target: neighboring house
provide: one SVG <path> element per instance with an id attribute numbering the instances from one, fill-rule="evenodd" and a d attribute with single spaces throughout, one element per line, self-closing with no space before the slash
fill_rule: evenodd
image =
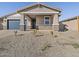
<path id="1" fill-rule="evenodd" d="M 11 14 L 6 15 L 0 18 L 4 21 L 2 22 L 3 28 L 4 30 L 11 29 L 11 30 L 14 29 L 19 29 L 24 31 L 25 30 L 35 29 L 44 30 L 57 30 L 58 32 L 59 28 L 59 19 L 61 11 L 60 9 L 54 7 L 50 7 L 46 5 L 42 4 L 33 4 L 35 5 L 28 6 L 24 8 L 20 9 L 15 12 Z"/>
<path id="2" fill-rule="evenodd" d="M 3 24 L 2 26 L 3 21 L 4 20 L 0 18 L 0 30 L 4 29 L 3 28 Z"/>
<path id="3" fill-rule="evenodd" d="M 75 16 L 75 17 L 64 20 L 60 22 L 62 25 L 60 25 L 60 29 L 65 29 L 63 28 L 74 31 L 79 31 L 79 16 Z M 64 24 L 65 26 L 66 27 L 63 26 Z"/>

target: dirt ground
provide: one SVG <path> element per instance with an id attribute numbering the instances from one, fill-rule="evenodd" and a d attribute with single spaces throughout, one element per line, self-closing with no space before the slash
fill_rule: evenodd
<path id="1" fill-rule="evenodd" d="M 31 31 L 13 31 L 4 30 L 0 31 L 0 57 L 72 57 L 70 56 L 75 57 L 77 57 L 78 56 L 79 58 L 79 32 L 74 31 L 60 32 L 44 31 L 35 31 L 37 30 Z"/>

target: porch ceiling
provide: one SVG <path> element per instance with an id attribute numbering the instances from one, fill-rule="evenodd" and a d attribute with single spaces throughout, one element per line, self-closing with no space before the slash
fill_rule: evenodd
<path id="1" fill-rule="evenodd" d="M 46 16 L 51 15 L 55 15 L 53 14 L 25 14 L 28 15 L 32 18 L 35 19 L 37 15 L 43 15 L 41 16 L 46 15 L 44 16 L 48 15 Z"/>

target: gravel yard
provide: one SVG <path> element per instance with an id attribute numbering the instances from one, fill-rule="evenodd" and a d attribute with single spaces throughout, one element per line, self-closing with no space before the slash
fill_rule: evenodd
<path id="1" fill-rule="evenodd" d="M 0 31 L 0 56 L 3 57 L 70 57 L 70 56 L 74 57 L 79 56 L 79 33 L 74 31 L 60 32 L 44 31 L 34 31 L 36 30 L 32 31 L 17 31 L 19 32 L 13 31 L 4 30 Z"/>

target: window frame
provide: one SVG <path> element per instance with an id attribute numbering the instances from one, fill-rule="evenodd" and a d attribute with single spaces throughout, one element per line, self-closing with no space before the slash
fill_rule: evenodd
<path id="1" fill-rule="evenodd" d="M 44 22 L 45 25 L 50 25 L 50 16 L 44 16 Z M 49 17 L 49 24 L 47 24 L 45 23 L 46 19 L 45 18 L 48 17 Z"/>

